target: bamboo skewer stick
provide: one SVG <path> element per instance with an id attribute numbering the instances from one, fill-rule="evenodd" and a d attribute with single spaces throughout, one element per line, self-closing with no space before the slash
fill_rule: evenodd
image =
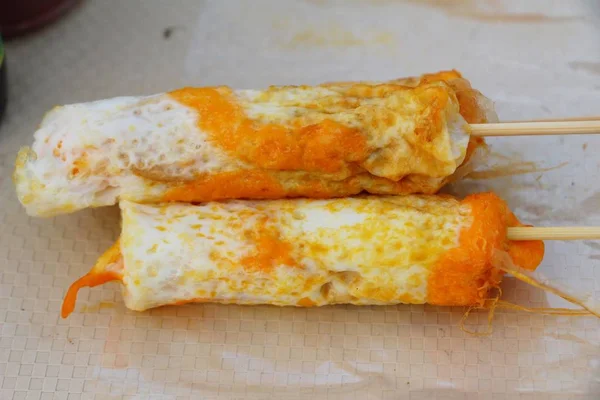
<path id="1" fill-rule="evenodd" d="M 600 120 L 580 120 L 574 121 L 565 120 L 561 121 L 531 122 L 488 123 L 486 124 L 470 124 L 472 136 L 515 136 L 538 135 L 558 135 L 581 134 L 600 134 Z"/>
<path id="2" fill-rule="evenodd" d="M 566 122 L 589 121 L 600 121 L 600 116 L 582 116 L 578 117 L 556 118 L 555 118 L 528 120 L 503 121 L 506 122 L 561 122 Z"/>
<path id="3" fill-rule="evenodd" d="M 507 236 L 509 240 L 587 240 L 593 240 L 600 239 L 600 227 L 509 227 Z"/>

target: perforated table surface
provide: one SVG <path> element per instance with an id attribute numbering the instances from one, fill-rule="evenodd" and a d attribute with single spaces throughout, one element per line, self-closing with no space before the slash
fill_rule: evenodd
<path id="1" fill-rule="evenodd" d="M 597 114 L 600 101 L 600 9 L 597 1 L 464 1 L 458 2 L 361 0 L 263 1 L 87 1 L 49 29 L 6 44 L 9 74 L 9 104 L 0 137 L 0 399 L 187 399 L 600 399 L 600 321 L 592 317 L 568 318 L 498 310 L 490 337 L 472 337 L 459 329 L 464 309 L 423 306 L 369 307 L 338 306 L 313 309 L 203 305 L 168 307 L 138 314 L 124 308 L 117 284 L 81 291 L 75 314 L 63 321 L 58 314 L 67 286 L 86 271 L 119 234 L 119 216 L 117 208 L 96 209 L 50 219 L 29 219 L 17 202 L 10 176 L 18 146 L 32 143 L 32 134 L 45 112 L 55 105 L 126 95 L 150 94 L 183 86 L 225 84 L 240 88 L 258 88 L 273 84 L 309 84 L 338 80 L 382 80 L 452 68 L 457 68 L 494 102 L 502 120 L 555 118 Z M 523 220 L 536 225 L 600 225 L 600 183 L 598 179 L 600 138 L 592 136 L 490 139 L 491 152 L 481 169 L 488 170 L 451 188 L 456 193 L 496 190 Z M 550 242 L 540 272 L 563 284 L 600 297 L 600 241 Z M 508 277 L 503 284 L 504 299 L 527 306 L 565 306 L 560 300 Z M 487 314 L 481 311 L 468 321 L 485 329 Z M 497 167 L 495 161 L 535 172 L 514 175 L 520 168 Z"/>

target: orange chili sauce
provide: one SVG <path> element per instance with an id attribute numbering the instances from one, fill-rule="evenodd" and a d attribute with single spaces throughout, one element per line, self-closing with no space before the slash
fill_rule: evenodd
<path id="1" fill-rule="evenodd" d="M 266 171 L 256 170 L 245 170 L 209 175 L 173 188 L 169 189 L 163 197 L 164 202 L 186 202 L 213 201 L 229 199 L 279 199 L 289 197 L 329 198 L 358 194 L 362 189 L 359 180 L 354 177 L 341 181 L 324 181 L 320 179 L 305 178 L 293 180 L 288 186 L 284 186 L 279 178 Z"/>
<path id="2" fill-rule="evenodd" d="M 244 257 L 240 261 L 241 265 L 248 271 L 263 271 L 268 272 L 277 266 L 282 265 L 300 267 L 292 255 L 293 244 L 281 239 L 279 233 L 276 229 L 268 227 L 266 221 L 262 221 L 257 224 L 255 231 L 249 233 L 252 237 L 252 242 L 255 243 L 255 248 L 253 253 Z"/>
<path id="3" fill-rule="evenodd" d="M 61 318 L 67 318 L 74 310 L 79 289 L 86 287 L 94 287 L 110 281 L 118 280 L 122 280 L 122 275 L 120 271 L 112 270 L 108 271 L 105 269 L 107 266 L 118 262 L 121 257 L 120 240 L 117 240 L 98 260 L 96 264 L 91 271 L 76 281 L 70 286 L 64 299 L 61 310 Z"/>
<path id="4" fill-rule="evenodd" d="M 257 121 L 250 119 L 235 98 L 231 89 L 226 87 L 218 88 L 184 88 L 171 92 L 170 96 L 180 103 L 194 109 L 198 114 L 197 124 L 202 131 L 207 132 L 213 142 L 234 156 L 252 164 L 259 168 L 273 170 L 296 170 L 332 173 L 339 172 L 350 163 L 364 160 L 368 155 L 366 138 L 360 131 L 331 120 L 325 120 L 316 124 L 304 125 L 299 120 L 297 128 L 270 123 L 261 124 Z"/>
<path id="5" fill-rule="evenodd" d="M 541 263 L 544 253 L 544 245 L 542 241 L 508 241 L 506 235 L 508 226 L 522 226 L 501 198 L 492 193 L 481 193 L 466 197 L 461 203 L 470 207 L 473 220 L 472 224 L 462 229 L 460 234 L 458 247 L 452 249 L 445 253 L 437 263 L 428 280 L 428 294 L 427 303 L 437 305 L 450 306 L 481 305 L 487 297 L 489 289 L 498 286 L 504 273 L 492 266 L 492 258 L 495 250 L 507 251 L 515 264 L 528 269 L 534 269 Z"/>
<path id="6" fill-rule="evenodd" d="M 313 307 L 317 305 L 313 300 L 307 297 L 303 297 L 297 302 L 297 306 L 302 307 Z"/>
<path id="7" fill-rule="evenodd" d="M 164 197 L 165 201 L 195 202 L 200 200 L 205 201 L 239 198 L 270 199 L 274 199 L 286 197 L 287 193 L 279 181 L 267 172 L 256 170 L 250 170 L 248 171 L 240 171 L 221 173 L 203 177 L 196 180 L 168 190 Z"/>

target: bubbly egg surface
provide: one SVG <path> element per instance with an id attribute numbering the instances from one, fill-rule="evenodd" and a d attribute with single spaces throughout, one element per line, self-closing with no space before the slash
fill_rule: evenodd
<path id="1" fill-rule="evenodd" d="M 428 278 L 440 256 L 458 244 L 460 230 L 471 223 L 470 210 L 455 199 L 440 197 L 434 201 L 420 196 L 378 197 L 362 197 L 331 200 L 284 200 L 264 202 L 246 202 L 234 201 L 194 206 L 185 204 L 145 205 L 125 201 L 121 203 L 123 226 L 121 241 L 125 303 L 129 309 L 142 310 L 166 304 L 193 302 L 209 302 L 311 306 L 343 303 L 376 305 L 426 302 Z"/>

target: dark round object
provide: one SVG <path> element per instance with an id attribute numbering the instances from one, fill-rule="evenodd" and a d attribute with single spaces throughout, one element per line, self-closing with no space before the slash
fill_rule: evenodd
<path id="1" fill-rule="evenodd" d="M 0 32 L 4 38 L 9 38 L 22 35 L 41 28 L 57 19 L 77 4 L 81 0 L 0 0 Z"/>

